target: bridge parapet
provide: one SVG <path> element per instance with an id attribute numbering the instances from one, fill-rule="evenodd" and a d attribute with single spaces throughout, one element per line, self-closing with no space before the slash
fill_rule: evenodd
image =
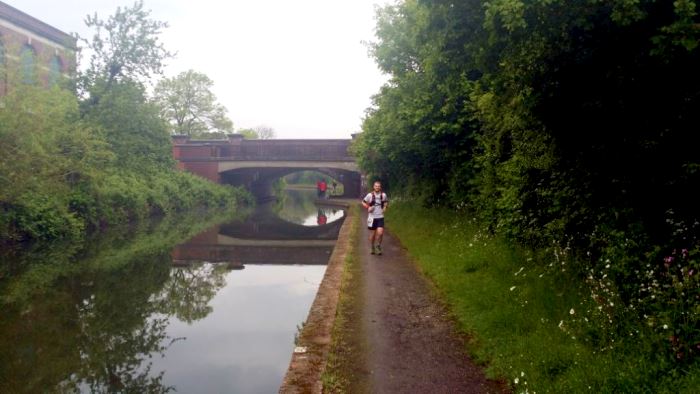
<path id="1" fill-rule="evenodd" d="M 173 136 L 173 155 L 177 161 L 205 161 L 209 160 L 244 161 L 331 161 L 335 162 L 342 161 L 355 162 L 348 150 L 350 146 L 351 139 L 316 139 L 312 140 L 296 139 L 254 140 L 245 140 L 242 136 L 234 134 L 225 140 L 191 140 L 185 136 Z"/>

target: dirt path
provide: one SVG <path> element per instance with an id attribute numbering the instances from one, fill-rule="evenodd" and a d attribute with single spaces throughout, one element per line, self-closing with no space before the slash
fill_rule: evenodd
<path id="1" fill-rule="evenodd" d="M 369 375 L 369 388 L 372 393 L 503 393 L 503 387 L 497 383 L 486 379 L 481 369 L 473 364 L 464 350 L 464 340 L 454 332 L 454 324 L 450 319 L 445 308 L 433 295 L 430 284 L 417 270 L 396 238 L 386 233 L 383 244 L 383 256 L 370 255 L 367 231 L 363 229 L 359 245 L 360 267 L 364 283 L 363 292 L 362 324 L 360 330 L 366 339 L 365 354 L 366 370 Z"/>

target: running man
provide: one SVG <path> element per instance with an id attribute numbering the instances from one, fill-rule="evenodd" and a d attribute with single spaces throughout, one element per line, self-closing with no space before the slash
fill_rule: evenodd
<path id="1" fill-rule="evenodd" d="M 367 224 L 368 228 L 371 232 L 369 238 L 371 249 L 370 253 L 373 254 L 381 255 L 382 253 L 381 245 L 384 231 L 384 213 L 388 207 L 388 199 L 386 193 L 382 192 L 381 182 L 375 181 L 373 185 L 373 191 L 367 194 L 362 201 L 363 208 L 367 209 L 368 215 Z"/>

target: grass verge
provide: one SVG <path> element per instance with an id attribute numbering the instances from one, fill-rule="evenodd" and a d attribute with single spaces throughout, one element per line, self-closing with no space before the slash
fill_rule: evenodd
<path id="1" fill-rule="evenodd" d="M 692 393 L 700 386 L 700 367 L 697 362 L 682 373 L 669 374 L 671 361 L 663 358 L 645 340 L 645 327 L 624 322 L 608 322 L 623 327 L 630 333 L 614 338 L 596 338 L 596 329 L 586 316 L 597 306 L 581 280 L 570 272 L 571 261 L 550 251 L 528 251 L 512 245 L 502 238 L 485 234 L 469 216 L 445 210 L 416 210 L 413 202 L 394 203 L 387 217 L 388 229 L 396 234 L 423 271 L 434 283 L 456 317 L 461 329 L 471 337 L 470 351 L 477 361 L 486 367 L 487 375 L 492 378 L 505 378 L 516 393 L 579 393 L 584 392 L 607 393 Z"/>
<path id="2" fill-rule="evenodd" d="M 324 393 L 362 393 L 367 392 L 366 381 L 359 372 L 358 368 L 363 366 L 364 344 L 359 333 L 362 328 L 360 328 L 363 287 L 357 247 L 359 239 L 362 218 L 356 205 L 349 208 L 356 211 L 352 214 L 353 222 L 351 234 L 351 247 L 344 263 L 341 288 L 335 320 L 332 332 L 332 339 L 326 367 L 321 377 Z"/>

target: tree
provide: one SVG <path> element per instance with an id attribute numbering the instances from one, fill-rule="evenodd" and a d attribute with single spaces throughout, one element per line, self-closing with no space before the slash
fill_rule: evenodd
<path id="1" fill-rule="evenodd" d="M 253 128 L 253 129 L 256 133 L 259 139 L 271 139 L 275 138 L 275 132 L 273 128 L 264 125 L 260 125 Z"/>
<path id="2" fill-rule="evenodd" d="M 99 19 L 96 13 L 91 16 L 87 16 L 85 22 L 88 27 L 97 29 L 91 41 L 82 38 L 91 54 L 89 67 L 82 77 L 83 88 L 101 82 L 108 86 L 114 83 L 125 79 L 137 81 L 147 80 L 154 75 L 162 74 L 164 62 L 175 54 L 166 50 L 160 42 L 158 37 L 162 29 L 168 26 L 166 22 L 149 19 L 150 11 L 143 10 L 143 1 L 139 0 L 131 7 L 118 7 L 114 15 L 105 20 Z"/>
<path id="3" fill-rule="evenodd" d="M 238 129 L 236 133 L 243 135 L 245 139 L 271 139 L 275 138 L 275 132 L 273 128 L 264 125 L 260 125 L 253 128 Z"/>
<path id="4" fill-rule="evenodd" d="M 167 125 L 161 120 L 157 109 L 147 98 L 145 85 L 153 75 L 162 74 L 163 62 L 174 55 L 159 42 L 160 29 L 167 27 L 167 23 L 150 19 L 150 11 L 143 10 L 143 1 L 138 1 L 131 7 L 118 7 L 115 13 L 106 20 L 100 20 L 96 14 L 86 18 L 86 25 L 96 30 L 92 40 L 83 40 L 91 54 L 89 68 L 79 77 L 79 87 L 84 98 L 81 104 L 83 117 L 105 131 L 105 135 L 120 164 L 143 170 L 154 167 L 172 167 L 172 157 Z"/>
<path id="5" fill-rule="evenodd" d="M 257 133 L 254 129 L 248 128 L 246 129 L 239 129 L 238 128 L 237 133 L 242 135 L 246 139 L 258 139 L 259 137 Z"/>
<path id="6" fill-rule="evenodd" d="M 158 168 L 172 168 L 174 164 L 172 153 L 171 141 L 169 136 L 167 123 L 160 118 L 158 107 L 147 99 L 145 89 L 141 84 L 130 81 L 124 81 L 113 84 L 110 89 L 103 92 L 99 101 L 93 103 L 83 116 L 104 130 L 104 134 L 117 158 L 120 167 L 126 167 L 140 171 L 152 170 Z"/>
<path id="7" fill-rule="evenodd" d="M 682 278 L 672 273 L 673 268 L 689 272 L 689 256 L 700 249 L 700 195 L 696 186 L 700 181 L 700 134 L 696 131 L 700 120 L 700 31 L 696 0 L 662 2 L 651 0 L 578 1 L 466 0 L 461 2 L 406 0 L 378 11 L 377 42 L 370 47 L 378 66 L 392 78 L 375 97 L 362 126 L 364 131 L 352 144 L 362 169 L 387 174 L 400 192 L 415 198 L 423 192 L 427 204 L 466 206 L 490 228 L 532 246 L 565 245 L 576 261 L 569 266 L 590 285 L 600 279 L 596 275 L 614 264 L 614 272 L 602 276 L 619 297 L 615 304 L 631 302 L 629 309 L 615 310 L 615 320 L 628 322 L 636 313 L 642 326 L 661 319 L 675 329 L 670 346 L 667 333 L 659 331 L 658 343 L 647 348 L 666 348 L 678 364 L 697 362 L 698 320 L 692 312 L 698 298 Z M 660 274 L 646 276 L 641 273 L 663 261 L 667 264 Z M 647 279 L 666 292 L 651 295 Z M 599 340 L 611 334 L 603 331 L 590 336 Z M 613 326 L 626 336 L 627 325 Z"/>
<path id="8" fill-rule="evenodd" d="M 226 108 L 216 102 L 215 96 L 211 91 L 214 82 L 204 74 L 189 70 L 174 77 L 161 80 L 157 85 L 154 92 L 154 100 L 159 107 L 161 116 L 173 126 L 172 130 L 173 134 L 181 134 L 191 136 L 195 136 L 208 132 L 215 132 L 224 133 L 233 131 L 233 124 L 226 114 Z"/>

